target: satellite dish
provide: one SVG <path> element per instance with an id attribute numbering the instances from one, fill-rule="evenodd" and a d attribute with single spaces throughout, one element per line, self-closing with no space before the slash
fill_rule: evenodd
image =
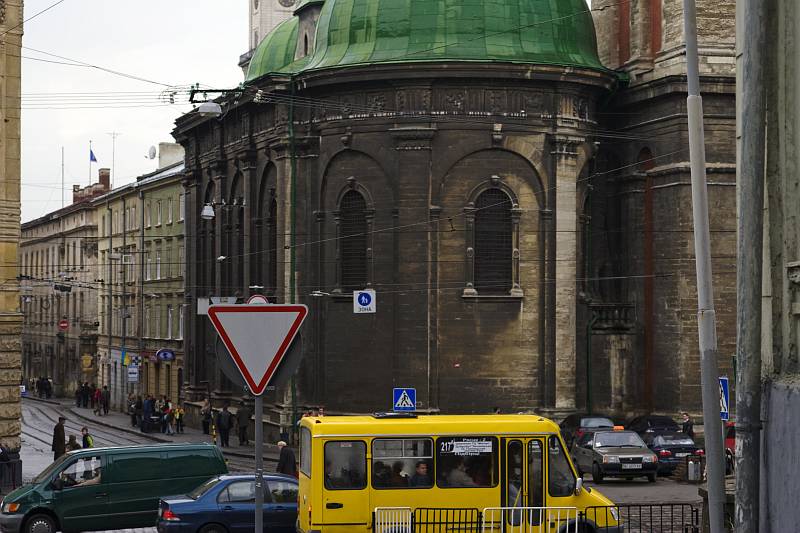
<path id="1" fill-rule="evenodd" d="M 156 155 L 157 155 L 157 151 L 155 146 L 151 146 L 148 151 L 148 156 L 151 160 L 155 159 Z"/>

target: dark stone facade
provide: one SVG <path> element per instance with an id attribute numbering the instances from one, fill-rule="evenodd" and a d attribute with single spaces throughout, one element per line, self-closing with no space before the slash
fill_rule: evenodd
<path id="1" fill-rule="evenodd" d="M 332 412 L 388 410 L 392 386 L 416 386 L 420 408 L 456 412 L 543 410 L 554 414 L 589 407 L 622 415 L 645 411 L 700 410 L 694 255 L 683 78 L 664 77 L 620 91 L 611 74 L 588 70 L 513 65 L 448 63 L 357 67 L 263 78 L 227 103 L 220 121 L 190 113 L 179 120 L 174 136 L 187 149 L 187 302 L 194 310 L 196 297 L 266 294 L 276 302 L 303 302 L 311 309 L 300 342 L 303 358 L 297 381 L 299 405 L 323 405 Z M 704 78 L 709 192 L 721 367 L 728 375 L 735 336 L 735 199 L 734 86 L 732 77 Z M 475 291 L 475 199 L 486 189 L 502 189 L 512 201 L 511 289 L 502 293 Z M 352 293 L 342 275 L 344 233 L 340 203 L 348 191 L 356 191 L 365 199 L 365 284 L 377 291 L 377 314 L 353 315 Z M 220 372 L 214 354 L 216 336 L 205 317 L 190 315 L 187 346 L 189 392 L 211 390 L 219 399 L 239 394 Z M 217 206 L 214 221 L 200 220 L 200 211 L 208 202 Z M 288 404 L 288 391 L 278 391 L 271 401 Z"/>

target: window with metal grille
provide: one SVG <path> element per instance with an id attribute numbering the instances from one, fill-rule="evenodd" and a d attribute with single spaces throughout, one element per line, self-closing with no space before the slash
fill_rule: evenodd
<path id="1" fill-rule="evenodd" d="M 480 194 L 475 203 L 475 244 L 474 277 L 476 290 L 480 293 L 508 293 L 512 286 L 512 269 L 513 237 L 512 218 L 511 214 L 512 204 L 511 200 L 505 192 L 496 188 L 491 188 Z"/>
<path id="2" fill-rule="evenodd" d="M 364 198 L 359 192 L 351 190 L 344 194 L 341 200 L 339 208 L 340 214 L 340 233 L 341 281 L 343 290 L 348 291 L 362 289 L 367 285 L 367 231 L 366 202 Z"/>

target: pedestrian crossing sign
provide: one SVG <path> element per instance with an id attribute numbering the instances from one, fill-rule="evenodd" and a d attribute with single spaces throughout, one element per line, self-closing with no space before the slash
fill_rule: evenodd
<path id="1" fill-rule="evenodd" d="M 412 388 L 393 388 L 393 411 L 398 412 L 412 412 L 416 410 L 416 389 Z"/>
<path id="2" fill-rule="evenodd" d="M 728 421 L 730 414 L 730 404 L 729 381 L 727 377 L 719 377 L 719 393 L 720 415 L 722 421 Z"/>

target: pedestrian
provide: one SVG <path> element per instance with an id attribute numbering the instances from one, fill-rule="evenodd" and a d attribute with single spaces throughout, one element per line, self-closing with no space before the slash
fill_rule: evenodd
<path id="1" fill-rule="evenodd" d="M 90 398 L 93 391 L 88 382 L 84 382 L 81 388 L 81 399 L 82 407 L 86 409 L 89 405 Z"/>
<path id="2" fill-rule="evenodd" d="M 101 395 L 102 410 L 104 415 L 108 415 L 109 411 L 110 401 L 110 392 L 107 385 L 104 385 Z"/>
<path id="3" fill-rule="evenodd" d="M 64 423 L 66 418 L 62 416 L 58 416 L 58 421 L 54 428 L 53 433 L 52 447 L 51 448 L 54 453 L 54 461 L 66 453 L 66 443 Z"/>
<path id="4" fill-rule="evenodd" d="M 76 407 L 81 407 L 82 403 L 82 384 L 79 383 L 77 387 L 76 386 L 75 395 Z"/>
<path id="5" fill-rule="evenodd" d="M 693 426 L 693 422 L 691 418 L 687 412 L 683 412 L 682 415 L 683 420 L 682 427 L 682 432 L 689 436 L 692 440 L 694 436 Z"/>
<path id="6" fill-rule="evenodd" d="M 82 444 L 83 448 L 94 448 L 94 438 L 89 432 L 88 428 L 85 426 L 81 428 L 82 440 Z"/>
<path id="7" fill-rule="evenodd" d="M 212 417 L 211 411 L 212 409 L 210 402 L 207 397 L 204 402 L 200 412 L 202 421 L 202 425 L 203 433 L 207 435 L 210 434 L 210 428 Z"/>
<path id="8" fill-rule="evenodd" d="M 101 399 L 102 393 L 100 389 L 96 387 L 92 396 L 93 413 L 98 416 L 102 415 L 101 414 Z"/>
<path id="9" fill-rule="evenodd" d="M 77 441 L 77 436 L 73 434 L 69 436 L 69 439 L 66 445 L 66 450 L 69 451 L 73 451 L 81 449 L 82 447 Z"/>
<path id="10" fill-rule="evenodd" d="M 493 414 L 500 414 L 500 408 L 496 406 L 493 409 Z"/>
<path id="11" fill-rule="evenodd" d="M 183 407 L 179 405 L 174 411 L 175 415 L 176 433 L 184 433 L 184 423 L 185 411 Z"/>
<path id="12" fill-rule="evenodd" d="M 136 422 L 136 427 L 140 426 L 143 414 L 143 400 L 141 395 L 137 395 L 134 410 L 134 414 Z"/>
<path id="13" fill-rule="evenodd" d="M 175 417 L 174 410 L 170 408 L 168 404 L 165 408 L 165 416 L 164 414 L 166 425 L 166 435 L 175 435 L 174 425 Z"/>
<path id="14" fill-rule="evenodd" d="M 249 408 L 245 405 L 244 401 L 239 401 L 239 407 L 236 414 L 236 419 L 238 430 L 239 445 L 241 446 L 249 444 L 248 433 L 249 425 L 252 414 Z"/>
<path id="15" fill-rule="evenodd" d="M 53 385 L 52 380 L 49 378 L 45 378 L 45 395 L 46 399 L 50 399 L 52 395 Z"/>
<path id="16" fill-rule="evenodd" d="M 143 433 L 148 431 L 150 422 L 153 415 L 154 410 L 153 400 L 151 395 L 147 395 L 143 403 L 143 415 L 140 428 Z"/>
<path id="17" fill-rule="evenodd" d="M 280 453 L 276 472 L 292 476 L 297 477 L 297 468 L 295 455 L 292 449 L 288 447 L 286 441 L 280 441 L 276 444 L 280 448 Z"/>
<path id="18" fill-rule="evenodd" d="M 127 410 L 131 420 L 131 427 L 137 427 L 136 408 L 136 401 L 135 396 L 132 392 L 128 394 L 127 405 Z"/>
<path id="19" fill-rule="evenodd" d="M 229 447 L 229 436 L 233 423 L 233 415 L 228 410 L 228 405 L 224 405 L 221 412 L 217 414 L 216 426 L 220 436 L 220 443 L 221 447 Z"/>

